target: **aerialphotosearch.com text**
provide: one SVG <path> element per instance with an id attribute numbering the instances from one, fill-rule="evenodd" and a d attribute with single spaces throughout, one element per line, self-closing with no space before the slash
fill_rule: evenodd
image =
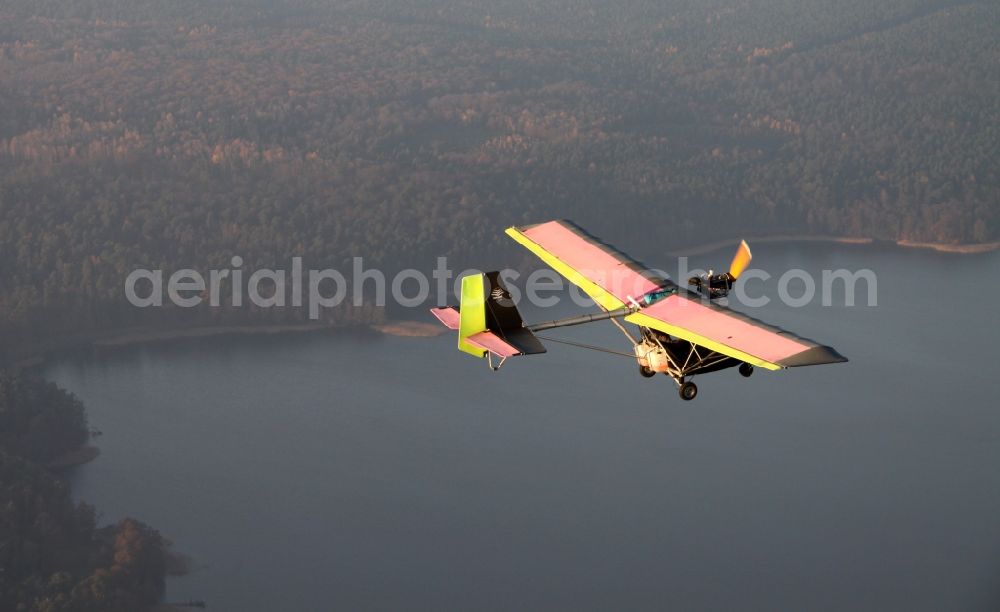
<path id="1" fill-rule="evenodd" d="M 458 302 L 462 277 L 481 270 L 464 269 L 456 273 L 445 257 L 440 257 L 430 274 L 411 268 L 398 271 L 389 278 L 382 270 L 365 268 L 363 257 L 354 257 L 348 273 L 333 268 L 307 269 L 301 257 L 293 257 L 288 269 L 270 269 L 244 270 L 244 260 L 238 255 L 231 258 L 229 268 L 212 269 L 204 273 L 191 269 L 179 269 L 168 274 L 158 269 L 135 269 L 125 278 L 124 289 L 128 302 L 138 308 L 159 307 L 167 303 L 188 309 L 202 305 L 240 307 L 248 302 L 259 308 L 280 307 L 307 307 L 310 320 L 319 319 L 323 310 L 340 306 L 347 300 L 357 307 L 367 304 L 385 306 L 390 302 L 403 307 L 422 307 L 430 304 L 441 305 Z M 751 308 L 764 306 L 772 301 L 766 286 L 776 278 L 776 297 L 789 307 L 802 307 L 817 301 L 823 306 L 854 306 L 858 295 L 863 293 L 867 307 L 877 306 L 877 278 L 872 270 L 823 270 L 817 273 L 795 268 L 782 271 L 777 277 L 765 270 L 750 268 L 742 273 L 729 296 L 730 300 Z M 580 307 L 590 307 L 594 303 L 578 288 L 549 268 L 541 268 L 526 274 L 510 269 L 501 270 L 501 276 L 516 303 L 523 299 L 537 307 L 552 307 L 567 297 Z M 639 287 L 632 294 L 626 285 L 636 275 L 597 271 L 580 271 L 600 285 L 615 288 L 623 294 L 641 298 Z M 687 257 L 680 257 L 675 275 L 657 269 L 650 271 L 683 287 L 689 277 L 705 274 L 704 270 L 687 268 Z"/>

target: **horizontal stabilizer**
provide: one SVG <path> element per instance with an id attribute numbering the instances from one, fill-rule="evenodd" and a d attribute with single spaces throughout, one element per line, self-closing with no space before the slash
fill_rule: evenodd
<path id="1" fill-rule="evenodd" d="M 430 309 L 432 314 L 443 324 L 450 329 L 455 330 L 459 330 L 460 316 L 458 308 L 451 306 Z"/>
<path id="2" fill-rule="evenodd" d="M 520 349 L 492 332 L 486 331 L 473 335 L 466 339 L 468 343 L 495 354 L 501 357 L 510 357 L 522 354 Z"/>

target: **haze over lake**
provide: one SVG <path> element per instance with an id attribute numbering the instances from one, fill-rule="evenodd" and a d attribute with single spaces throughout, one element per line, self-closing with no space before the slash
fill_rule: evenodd
<path id="1" fill-rule="evenodd" d="M 777 277 L 787 269 L 871 268 L 878 276 L 878 307 L 842 306 L 789 308 L 776 302 L 748 314 L 836 347 L 850 363 L 740 376 L 733 369 L 696 378 L 701 392 L 693 402 L 681 402 L 669 378 L 642 379 L 633 360 L 548 343 L 549 355 L 513 359 L 497 374 L 454 348 L 455 337 L 404 338 L 356 332 L 188 341 L 68 357 L 46 367 L 45 375 L 84 399 L 103 455 L 72 475 L 73 495 L 96 506 L 107 522 L 129 514 L 154 526 L 194 560 L 195 572 L 168 583 L 167 601 L 206 600 L 210 610 L 433 609 L 797 609 L 996 610 L 1000 605 L 1000 387 L 996 362 L 1000 253 L 966 256 L 858 245 L 761 245 L 754 247 L 754 265 Z M 546 334 L 628 350 L 614 326 L 602 323 Z M 724 268 L 729 250 L 692 259 L 692 264 Z M 529 322 L 564 314 L 523 308 Z"/>

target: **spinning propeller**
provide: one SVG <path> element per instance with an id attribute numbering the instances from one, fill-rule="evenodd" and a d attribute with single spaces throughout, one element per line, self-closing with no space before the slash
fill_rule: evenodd
<path id="1" fill-rule="evenodd" d="M 746 270 L 752 258 L 752 254 L 745 240 L 742 240 L 731 262 L 728 273 L 713 274 L 711 270 L 705 275 L 688 278 L 688 284 L 692 286 L 700 293 L 708 295 L 710 299 L 717 299 L 726 296 L 740 275 Z"/>

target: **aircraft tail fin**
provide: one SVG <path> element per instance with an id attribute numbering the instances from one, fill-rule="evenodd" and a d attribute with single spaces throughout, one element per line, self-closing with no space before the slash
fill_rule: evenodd
<path id="1" fill-rule="evenodd" d="M 490 353 L 505 358 L 519 355 L 545 353 L 546 349 L 530 331 L 524 327 L 523 321 L 507 289 L 501 280 L 497 271 L 470 275 L 462 279 L 460 307 L 431 308 L 432 313 L 447 327 L 458 331 L 458 349 L 477 357 L 484 358 Z"/>

